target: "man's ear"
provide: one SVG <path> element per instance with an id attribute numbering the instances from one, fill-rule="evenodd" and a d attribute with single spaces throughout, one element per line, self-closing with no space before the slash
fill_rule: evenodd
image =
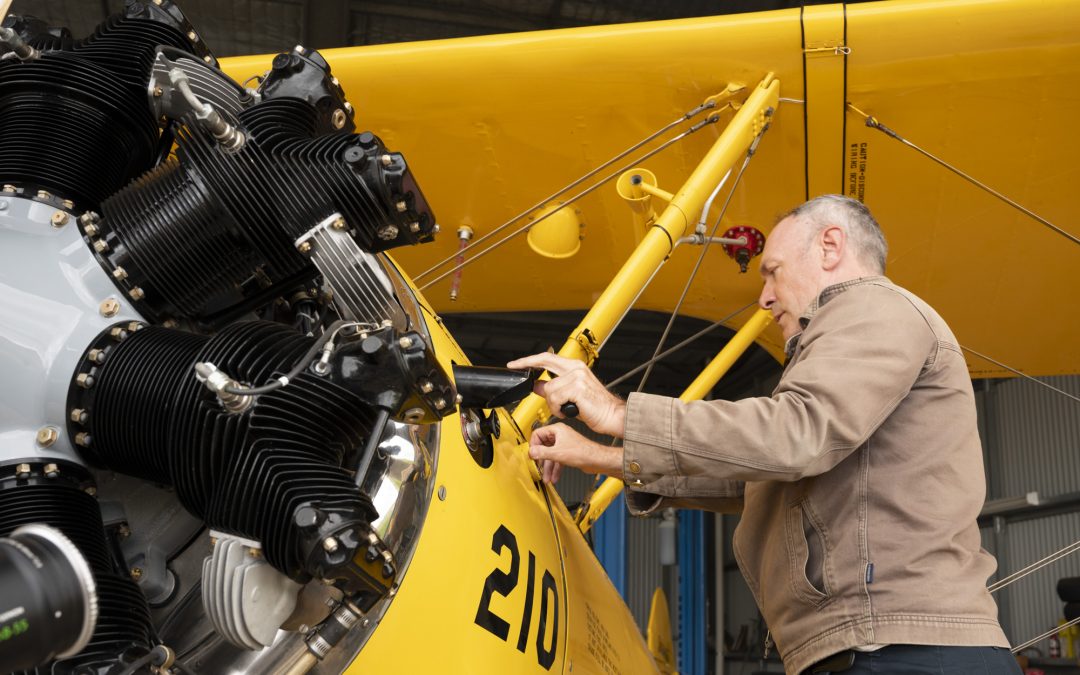
<path id="1" fill-rule="evenodd" d="M 822 262 L 823 269 L 831 271 L 839 265 L 844 256 L 846 245 L 846 232 L 839 226 L 830 225 L 823 230 L 820 236 L 820 244 L 822 248 L 823 255 Z"/>

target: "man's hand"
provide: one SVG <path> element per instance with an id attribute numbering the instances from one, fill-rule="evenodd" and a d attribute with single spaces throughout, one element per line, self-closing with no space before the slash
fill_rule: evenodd
<path id="1" fill-rule="evenodd" d="M 578 418 L 594 431 L 619 438 L 623 438 L 625 419 L 625 402 L 607 390 L 594 374 L 583 362 L 566 358 L 550 353 L 541 353 L 512 361 L 506 365 L 511 369 L 532 368 L 543 368 L 556 377 L 549 381 L 537 381 L 534 392 L 545 398 L 552 414 L 562 419 L 561 405 L 571 401 L 577 405 L 579 412 Z"/>
<path id="2" fill-rule="evenodd" d="M 531 458 L 538 461 L 541 465 L 543 480 L 548 483 L 558 482 L 563 465 L 573 466 L 589 473 L 599 473 L 616 477 L 621 479 L 623 474 L 623 449 L 619 447 L 612 447 L 591 441 L 563 423 L 537 428 L 531 437 L 529 453 Z"/>

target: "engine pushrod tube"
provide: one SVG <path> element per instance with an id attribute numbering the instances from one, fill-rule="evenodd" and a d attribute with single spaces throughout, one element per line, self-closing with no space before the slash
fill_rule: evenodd
<path id="1" fill-rule="evenodd" d="M 771 322 L 772 318 L 770 311 L 759 309 L 736 333 L 725 345 L 680 396 L 679 401 L 686 402 L 701 399 L 712 389 L 721 378 L 742 355 Z M 587 504 L 585 512 L 578 516 L 578 525 L 583 535 L 589 529 L 624 489 L 624 481 L 609 476 L 597 489 Z"/>
<path id="2" fill-rule="evenodd" d="M 693 226 L 685 214 L 698 214 L 715 185 L 747 152 L 768 121 L 769 117 L 778 104 L 779 81 L 770 72 L 758 85 L 687 180 L 682 186 L 594 305 L 560 350 L 559 355 L 591 363 L 602 346 L 672 250 L 674 242 L 687 234 L 686 229 Z M 514 412 L 514 420 L 521 429 L 530 430 L 537 424 L 543 424 L 551 416 L 544 399 L 534 394 L 524 400 Z M 596 344 L 595 350 L 587 348 L 589 344 Z"/>

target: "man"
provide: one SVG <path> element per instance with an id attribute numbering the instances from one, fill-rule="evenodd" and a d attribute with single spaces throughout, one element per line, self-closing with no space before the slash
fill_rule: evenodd
<path id="1" fill-rule="evenodd" d="M 577 403 L 581 420 L 596 431 L 625 439 L 621 448 L 591 442 L 561 423 L 535 430 L 530 455 L 543 464 L 544 480 L 556 481 L 564 464 L 625 479 L 631 511 L 639 515 L 667 505 L 727 510 L 742 503 L 742 517 L 734 538 L 734 552 L 790 674 L 831 672 L 959 675 L 1019 673 L 985 584 L 996 565 L 981 547 L 976 518 L 984 500 L 985 487 L 973 392 L 961 350 L 944 320 L 926 303 L 883 277 L 887 246 L 877 222 L 860 202 L 829 194 L 804 203 L 782 218 L 769 237 L 759 266 L 765 283 L 758 302 L 772 313 L 786 340 L 786 367 L 772 397 L 688 403 L 649 394 L 632 394 L 626 403 L 608 392 L 585 365 L 547 353 L 510 362 L 510 367 L 544 367 L 558 377 L 537 386 L 554 412 L 567 400 Z"/>

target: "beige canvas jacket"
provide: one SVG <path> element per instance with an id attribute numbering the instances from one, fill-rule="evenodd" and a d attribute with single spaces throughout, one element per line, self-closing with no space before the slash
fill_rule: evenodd
<path id="1" fill-rule="evenodd" d="M 668 505 L 729 511 L 742 505 L 742 517 L 734 538 L 734 550 L 741 569 L 772 632 L 788 673 L 799 673 L 818 660 L 853 646 L 894 643 L 1007 647 L 986 582 L 995 569 L 995 560 L 981 548 L 976 519 L 985 498 L 985 483 L 973 392 L 965 362 L 951 330 L 930 306 L 882 276 L 855 280 L 827 288 L 802 319 L 803 332 L 788 343 L 789 360 L 771 398 L 682 403 L 672 398 L 635 394 L 628 399 L 623 464 L 631 511 L 640 514 Z"/>

